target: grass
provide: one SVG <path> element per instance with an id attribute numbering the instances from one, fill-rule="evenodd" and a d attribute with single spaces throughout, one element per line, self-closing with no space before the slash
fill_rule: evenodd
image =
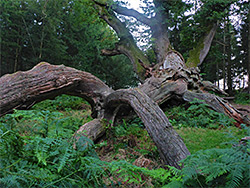
<path id="1" fill-rule="evenodd" d="M 229 143 L 234 139 L 238 139 L 238 141 L 246 135 L 245 130 L 243 130 L 233 127 L 225 128 L 220 130 L 218 129 L 197 128 L 188 127 L 181 127 L 183 128 L 176 129 L 177 133 L 183 138 L 184 142 L 189 150 L 191 154 L 192 154 L 200 150 L 202 150 L 214 148 L 228 148 L 233 146 Z"/>

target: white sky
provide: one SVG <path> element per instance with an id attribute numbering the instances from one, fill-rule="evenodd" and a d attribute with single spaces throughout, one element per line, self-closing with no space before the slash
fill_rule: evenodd
<path id="1" fill-rule="evenodd" d="M 138 11 L 139 11 L 140 7 L 139 9 L 140 0 L 127 0 L 127 2 L 128 2 L 130 6 L 127 8 L 132 8 Z"/>

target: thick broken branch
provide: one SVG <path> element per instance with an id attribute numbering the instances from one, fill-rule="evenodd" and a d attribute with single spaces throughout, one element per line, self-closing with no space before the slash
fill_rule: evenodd
<path id="1" fill-rule="evenodd" d="M 155 143 L 159 151 L 160 155 L 163 160 L 164 164 L 175 166 L 176 168 L 180 168 L 179 163 L 181 160 L 186 158 L 190 154 L 183 141 L 181 137 L 176 133 L 163 112 L 156 103 L 154 103 L 145 93 L 138 89 L 128 89 L 126 90 L 119 90 L 109 95 L 106 100 L 106 108 L 114 108 L 121 103 L 126 103 L 130 105 L 142 120 L 149 134 Z"/>
<path id="2" fill-rule="evenodd" d="M 183 95 L 183 99 L 186 101 L 190 102 L 196 99 L 202 100 L 211 107 L 211 108 L 220 113 L 223 113 L 230 117 L 234 119 L 238 122 L 237 126 L 240 127 L 240 124 L 243 123 L 249 125 L 250 125 L 250 121 L 248 117 L 243 115 L 235 108 L 229 103 L 221 98 L 215 95 L 207 93 L 197 93 L 189 91 L 188 91 Z"/>
<path id="3" fill-rule="evenodd" d="M 87 100 L 91 105 L 94 113 L 98 110 L 98 105 L 106 96 L 112 92 L 112 89 L 111 89 L 99 79 L 89 73 L 81 71 L 68 67 L 62 66 L 64 65 L 57 66 L 44 62 L 37 64 L 33 69 L 25 72 L 18 72 L 11 74 L 7 74 L 0 78 L 0 116 L 1 116 L 9 112 L 13 109 L 26 109 L 30 107 L 36 103 L 49 98 L 53 98 L 59 95 L 64 94 L 68 94 L 78 96 L 83 98 Z"/>
<path id="4" fill-rule="evenodd" d="M 157 72 L 151 77 L 146 80 L 145 83 L 139 86 L 140 89 L 149 96 L 149 97 L 160 105 L 168 102 L 169 100 L 174 99 L 175 101 L 179 101 L 179 103 L 183 103 L 183 101 L 191 102 L 197 99 L 203 100 L 207 104 L 213 109 L 219 113 L 223 113 L 228 116 L 234 118 L 237 122 L 236 126 L 240 126 L 241 122 L 245 124 L 250 125 L 250 121 L 248 117 L 244 115 L 231 105 L 220 97 L 206 92 L 212 90 L 214 91 L 215 87 L 213 87 L 209 84 L 207 82 L 203 82 L 199 76 L 199 72 L 195 69 L 181 69 L 177 70 L 171 69 L 162 70 Z M 221 94 L 220 90 L 215 91 Z"/>
<path id="5" fill-rule="evenodd" d="M 59 66 L 53 65 L 43 62 L 34 67 L 32 70 L 24 72 L 18 72 L 11 75 L 6 75 L 0 78 L 0 102 L 1 116 L 14 108 L 27 108 L 27 106 L 46 99 L 52 98 L 64 93 L 82 97 L 90 102 L 97 118 L 81 127 L 74 136 L 77 140 L 81 134 L 87 134 L 92 139 L 96 140 L 106 131 L 102 124 L 102 119 L 113 120 L 121 104 L 129 104 L 143 121 L 149 134 L 152 138 L 159 150 L 160 155 L 164 163 L 180 169 L 179 162 L 190 154 L 180 136 L 176 133 L 163 112 L 156 103 L 151 100 L 147 95 L 138 89 L 132 89 L 113 91 L 100 80 L 91 74 L 61 65 Z"/>
<path id="6" fill-rule="evenodd" d="M 122 7 L 118 5 L 112 5 L 111 7 L 116 13 L 121 14 L 127 16 L 131 16 L 133 17 L 142 23 L 143 23 L 151 27 L 152 25 L 153 27 L 153 21 L 152 19 L 154 18 L 148 18 L 142 14 L 137 11 L 133 9 L 129 9 L 124 7 Z"/>
<path id="7" fill-rule="evenodd" d="M 187 64 L 186 62 L 187 67 L 196 67 L 201 65 L 207 55 L 209 51 L 213 40 L 216 32 L 217 26 L 218 28 L 217 24 L 213 24 L 209 27 L 212 28 L 201 38 L 197 44 L 197 45 L 194 49 L 189 52 L 189 57 L 187 60 Z"/>

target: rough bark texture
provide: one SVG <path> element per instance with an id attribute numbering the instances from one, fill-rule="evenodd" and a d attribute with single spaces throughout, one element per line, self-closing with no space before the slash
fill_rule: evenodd
<path id="1" fill-rule="evenodd" d="M 4 115 L 14 109 L 27 109 L 37 102 L 63 94 L 67 94 L 79 96 L 85 99 L 91 104 L 93 113 L 94 120 L 82 126 L 77 132 L 75 138 L 78 139 L 77 134 L 87 134 L 91 139 L 95 140 L 105 133 L 105 129 L 103 121 L 105 119 L 113 122 L 120 107 L 125 104 L 131 106 L 134 111 L 142 120 L 149 134 L 155 143 L 159 151 L 161 157 L 164 163 L 170 165 L 180 168 L 179 161 L 185 158 L 189 153 L 183 141 L 173 129 L 165 115 L 156 103 L 161 104 L 168 102 L 169 99 L 191 101 L 196 98 L 204 100 L 208 104 L 215 110 L 226 114 L 234 118 L 240 123 L 249 123 L 249 119 L 244 117 L 228 103 L 222 99 L 211 94 L 202 92 L 203 83 L 199 80 L 199 75 L 196 69 L 181 69 L 177 70 L 171 69 L 161 70 L 154 72 L 152 76 L 143 84 L 138 88 L 114 91 L 97 78 L 91 74 L 61 65 L 57 66 L 42 62 L 29 71 L 23 72 L 18 72 L 10 75 L 6 75 L 0 78 L 0 115 Z"/>
<path id="2" fill-rule="evenodd" d="M 94 141 L 95 141 L 101 137 L 105 132 L 105 127 L 102 125 L 104 124 L 101 119 L 95 119 L 85 124 L 79 128 L 75 134 L 75 137 L 78 141 L 79 137 L 80 136 L 86 136 Z"/>
<path id="3" fill-rule="evenodd" d="M 212 94 L 208 93 L 208 91 L 212 91 L 221 94 L 227 94 L 223 91 L 219 90 L 216 86 L 211 83 L 207 81 L 203 81 L 200 77 L 198 69 L 193 68 L 189 69 L 181 69 L 177 70 L 168 68 L 168 69 L 162 70 L 155 72 L 153 76 L 147 79 L 139 88 L 145 93 L 153 100 L 159 104 L 159 105 L 163 104 L 169 100 L 174 99 L 181 102 L 182 101 L 190 102 L 196 99 L 203 100 L 207 104 L 214 110 L 220 113 L 224 113 L 226 115 L 235 119 L 237 123 L 236 126 L 240 127 L 240 124 L 243 123 L 250 125 L 249 117 L 245 116 L 235 108 L 228 102 L 222 98 Z"/>
<path id="4" fill-rule="evenodd" d="M 99 79 L 89 73 L 81 71 L 61 65 L 59 66 L 51 65 L 45 62 L 42 62 L 29 71 L 25 72 L 18 72 L 11 74 L 4 75 L 0 79 L 0 116 L 1 116 L 9 112 L 13 109 L 27 109 L 36 103 L 49 98 L 53 98 L 64 93 L 81 97 L 87 100 L 91 105 L 94 113 L 94 117 L 96 117 L 99 110 L 99 105 L 100 101 L 103 101 L 106 96 L 113 91 Z"/>
<path id="5" fill-rule="evenodd" d="M 187 63 L 186 63 L 188 67 L 195 67 L 200 66 L 203 62 L 209 51 L 214 37 L 216 32 L 217 26 L 216 24 L 211 25 L 213 26 L 208 26 L 209 32 L 204 35 L 199 41 L 195 47 L 189 53 L 189 58 L 187 59 Z"/>
<path id="6" fill-rule="evenodd" d="M 119 90 L 109 95 L 106 100 L 106 108 L 113 108 L 122 103 L 126 103 L 130 105 L 141 119 L 143 121 L 146 128 L 149 134 L 153 140 L 157 147 L 164 164 L 168 164 L 175 167 L 179 168 L 179 161 L 185 158 L 190 154 L 184 143 L 182 139 L 175 131 L 168 120 L 163 112 L 156 103 L 152 102 L 152 100 L 143 92 L 139 89 L 130 89 L 126 90 Z"/>
<path id="7" fill-rule="evenodd" d="M 249 119 L 238 112 L 228 103 L 222 99 L 206 92 L 209 90 L 224 93 L 208 82 L 203 82 L 200 76 L 198 68 L 193 68 L 187 69 L 183 57 L 177 52 L 172 50 L 167 34 L 167 30 L 168 6 L 176 1 L 170 1 L 163 3 L 159 0 L 154 0 L 155 5 L 159 8 L 154 17 L 149 19 L 136 11 L 117 6 L 113 7 L 108 5 L 106 0 L 102 1 L 94 0 L 97 9 L 101 18 L 107 22 L 116 32 L 119 38 L 116 48 L 111 50 L 102 50 L 103 54 L 108 55 L 124 54 L 129 57 L 134 67 L 134 69 L 144 84 L 135 89 L 113 91 L 99 79 L 88 73 L 64 66 L 54 66 L 47 63 L 40 63 L 30 71 L 24 72 L 18 72 L 11 75 L 6 75 L 0 78 L 0 116 L 10 112 L 13 108 L 22 109 L 26 109 L 38 102 L 46 99 L 55 97 L 64 93 L 85 98 L 92 105 L 92 116 L 96 119 L 82 126 L 76 134 L 81 134 L 85 131 L 92 140 L 98 139 L 105 131 L 102 120 L 105 119 L 114 121 L 117 112 L 121 105 L 125 104 L 131 106 L 144 123 L 147 130 L 157 146 L 164 164 L 168 164 L 179 168 L 178 162 L 190 154 L 182 140 L 173 129 L 167 118 L 156 103 L 161 104 L 168 103 L 169 99 L 174 99 L 178 101 L 192 101 L 196 98 L 204 100 L 208 104 L 215 110 L 226 114 L 234 118 L 239 124 L 243 122 L 249 124 Z M 148 66 L 150 63 L 143 53 L 137 46 L 125 24 L 118 19 L 113 11 L 126 15 L 126 14 L 134 17 L 138 20 L 150 26 L 152 30 L 152 35 L 155 39 L 154 49 L 157 57 L 158 64 L 153 67 Z M 205 49 L 204 43 L 201 49 L 204 49 L 202 59 L 206 56 L 213 37 L 213 33 L 211 33 Z M 166 7 L 161 8 L 161 4 Z"/>

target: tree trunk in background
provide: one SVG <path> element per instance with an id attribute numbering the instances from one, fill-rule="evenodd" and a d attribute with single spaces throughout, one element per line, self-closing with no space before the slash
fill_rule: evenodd
<path id="1" fill-rule="evenodd" d="M 249 9 L 248 16 L 248 92 L 250 95 L 250 11 Z"/>
<path id="2" fill-rule="evenodd" d="M 232 68 L 231 51 L 231 42 L 230 25 L 228 20 L 227 24 L 226 29 L 227 27 L 226 42 L 227 46 L 226 50 L 227 58 L 227 84 L 228 88 L 227 93 L 230 95 L 232 95 L 233 88 L 232 87 Z M 228 19 L 229 21 L 229 18 Z"/>
<path id="3" fill-rule="evenodd" d="M 226 28 L 225 24 L 226 26 L 226 21 L 224 21 L 223 40 L 223 45 L 224 43 L 223 48 L 223 68 L 222 72 L 223 80 L 223 88 L 224 92 L 226 88 L 226 73 L 225 75 L 226 67 L 225 69 L 226 61 Z"/>

